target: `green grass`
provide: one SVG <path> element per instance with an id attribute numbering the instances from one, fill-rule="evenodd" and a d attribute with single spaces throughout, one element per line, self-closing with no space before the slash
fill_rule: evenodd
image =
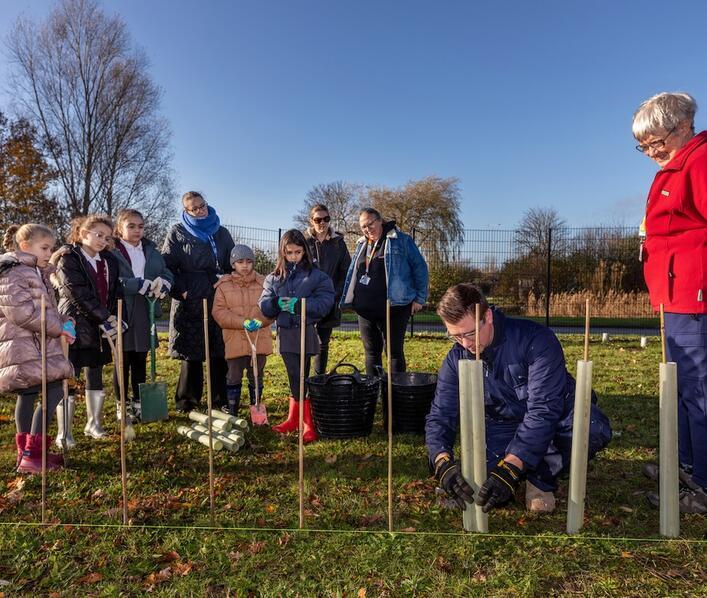
<path id="1" fill-rule="evenodd" d="M 81 433 L 86 411 L 78 404 L 75 431 L 78 444 L 68 469 L 48 477 L 49 528 L 39 527 L 41 485 L 39 476 L 21 478 L 14 473 L 14 401 L 8 396 L 0 405 L 0 580 L 11 582 L 0 589 L 5 595 L 138 594 L 149 590 L 169 596 L 283 595 L 368 596 L 460 595 L 543 596 L 550 595 L 707 595 L 707 519 L 699 516 L 682 516 L 680 541 L 661 541 L 658 536 L 658 512 L 649 507 L 643 494 L 656 486 L 640 475 L 641 464 L 656 459 L 658 339 L 650 339 L 647 350 L 640 349 L 636 337 L 591 344 L 595 388 L 618 436 L 590 466 L 585 529 L 576 537 L 565 537 L 566 482 L 559 488 L 559 509 L 551 516 L 528 515 L 518 504 L 491 513 L 489 537 L 461 533 L 461 513 L 443 509 L 434 498 L 434 484 L 428 477 L 422 437 L 395 437 L 394 462 L 395 529 L 404 533 L 386 534 L 386 439 L 379 410 L 370 438 L 347 441 L 321 441 L 306 447 L 306 527 L 315 531 L 298 533 L 297 438 L 279 438 L 266 428 L 249 433 L 251 446 L 236 454 L 216 453 L 216 523 L 223 528 L 258 528 L 253 531 L 193 529 L 209 525 L 207 449 L 175 434 L 185 418 L 172 411 L 168 422 L 137 426 L 138 439 L 128 447 L 128 492 L 132 528 L 104 527 L 121 523 L 119 446 L 112 401 L 107 401 L 105 423 L 112 436 L 104 441 L 88 441 Z M 449 345 L 441 336 L 416 337 L 407 344 L 408 368 L 417 371 L 436 371 Z M 266 368 L 265 395 L 271 422 L 283 419 L 288 386 L 281 360 L 274 355 Z M 344 357 L 362 367 L 362 349 L 356 333 L 336 333 L 332 345 L 331 364 Z M 173 394 L 179 364 L 160 355 L 159 373 Z M 583 348 L 580 337 L 561 337 L 572 372 Z"/>

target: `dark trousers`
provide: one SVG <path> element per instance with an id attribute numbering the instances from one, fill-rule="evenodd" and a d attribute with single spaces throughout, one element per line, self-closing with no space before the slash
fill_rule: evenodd
<path id="1" fill-rule="evenodd" d="M 374 319 L 368 319 L 358 314 L 359 329 L 365 353 L 366 374 L 370 376 L 377 375 L 376 366 L 382 367 L 382 354 L 386 340 L 386 320 L 384 314 L 382 318 Z M 392 307 L 390 311 L 390 320 L 391 338 L 389 339 L 391 351 L 391 372 L 406 372 L 406 363 L 404 353 L 404 340 L 408 322 L 411 312 L 411 305 Z"/>
<path id="2" fill-rule="evenodd" d="M 557 487 L 557 478 L 560 474 L 569 470 L 571 457 L 573 414 L 573 410 L 558 423 L 556 433 L 548 448 L 546 455 L 536 468 L 527 470 L 527 479 L 540 490 L 547 491 L 554 491 Z M 507 454 L 507 447 L 514 438 L 520 422 L 497 421 L 486 419 L 487 467 L 488 472 Z M 612 432 L 608 418 L 600 411 L 596 405 L 592 404 L 590 414 L 588 458 L 592 459 L 598 451 L 606 447 L 612 436 Z"/>
<path id="3" fill-rule="evenodd" d="M 123 382 L 126 394 L 126 400 L 130 400 L 129 388 L 132 388 L 132 399 L 136 401 L 139 397 L 139 384 L 146 382 L 146 366 L 147 352 L 124 351 L 123 356 Z M 116 400 L 120 401 L 120 390 L 118 382 L 117 368 L 114 368 L 113 377 L 113 382 Z M 128 386 L 130 381 L 131 387 Z"/>
<path id="4" fill-rule="evenodd" d="M 296 353 L 290 353 L 286 352 L 281 354 L 286 369 L 292 397 L 296 400 L 300 399 L 299 393 L 300 375 L 300 354 Z M 311 360 L 311 356 L 307 355 L 305 358 L 305 379 L 309 376 Z M 305 383 L 305 398 L 307 393 Z"/>
<path id="5" fill-rule="evenodd" d="M 691 473 L 693 481 L 707 490 L 707 315 L 665 313 L 665 323 L 667 358 L 677 364 L 678 390 L 678 429 L 679 459 L 681 467 Z"/>
<path id="6" fill-rule="evenodd" d="M 86 380 L 85 389 L 88 390 L 103 390 L 102 370 L 102 366 L 97 367 L 91 367 L 93 368 L 85 367 L 81 370 Z"/>
<path id="7" fill-rule="evenodd" d="M 249 385 L 252 386 L 255 384 L 252 365 L 252 356 L 242 356 L 237 358 L 227 360 L 227 365 L 228 369 L 227 380 L 228 385 L 241 385 L 243 380 L 243 373 L 245 369 Z M 264 368 L 266 363 L 267 355 L 257 355 L 257 373 L 260 387 L 262 387 L 263 381 Z"/>
<path id="8" fill-rule="evenodd" d="M 198 360 L 181 361 L 181 368 L 175 394 L 175 403 L 178 409 L 186 412 L 199 406 L 204 389 L 203 362 Z M 211 357 L 210 364 L 212 399 L 212 404 L 214 408 L 223 406 L 227 403 L 226 390 L 227 365 L 224 357 Z"/>
<path id="9" fill-rule="evenodd" d="M 319 328 L 318 326 L 317 331 L 320 341 L 320 351 L 318 355 L 314 356 L 313 365 L 315 375 L 325 374 L 327 368 L 329 348 L 329 344 L 333 329 L 331 328 Z"/>

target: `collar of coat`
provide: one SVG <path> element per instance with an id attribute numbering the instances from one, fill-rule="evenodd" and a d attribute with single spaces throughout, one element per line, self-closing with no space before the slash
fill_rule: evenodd
<path id="1" fill-rule="evenodd" d="M 327 234 L 326 240 L 334 239 L 339 237 L 343 237 L 343 235 L 337 231 L 336 231 L 329 227 Z M 316 239 L 316 234 L 314 230 L 310 227 L 309 227 L 304 230 L 304 235 L 306 239 Z"/>
<path id="2" fill-rule="evenodd" d="M 678 152 L 674 158 L 661 171 L 677 171 L 682 169 L 692 152 L 705 143 L 707 143 L 707 131 L 702 131 L 689 140 Z"/>

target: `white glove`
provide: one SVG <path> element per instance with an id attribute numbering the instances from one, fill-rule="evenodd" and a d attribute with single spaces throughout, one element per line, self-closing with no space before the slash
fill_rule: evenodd
<path id="1" fill-rule="evenodd" d="M 154 282 L 148 279 L 144 279 L 142 282 L 141 286 L 137 292 L 141 295 L 146 295 L 151 288 Z"/>
<path id="2" fill-rule="evenodd" d="M 103 334 L 105 338 L 113 339 L 117 336 L 118 332 L 117 323 L 117 319 L 115 315 L 110 315 L 108 319 L 98 326 Z M 122 323 L 123 333 L 129 328 L 127 322 L 123 321 Z"/>
<path id="3" fill-rule="evenodd" d="M 162 299 L 167 296 L 171 288 L 171 284 L 166 280 L 158 276 L 152 282 L 150 290 L 150 296 L 154 297 L 158 299 Z"/>

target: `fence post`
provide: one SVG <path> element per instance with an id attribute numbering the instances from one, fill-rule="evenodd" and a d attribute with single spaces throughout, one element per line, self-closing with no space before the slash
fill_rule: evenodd
<path id="1" fill-rule="evenodd" d="M 279 253 L 279 246 L 282 234 L 282 229 L 280 228 L 278 228 L 278 246 L 277 253 Z"/>
<path id="2" fill-rule="evenodd" d="M 414 315 L 411 315 L 410 322 L 410 332 L 411 338 L 413 337 L 414 333 Z M 411 233 L 412 231 L 412 236 L 413 242 L 415 242 L 416 236 L 416 229 L 417 228 L 413 227 Z"/>
<path id="3" fill-rule="evenodd" d="M 552 248 L 552 230 L 551 226 L 548 230 L 547 264 L 546 287 L 545 323 L 548 328 L 550 325 L 550 307 L 551 285 L 551 270 Z"/>

